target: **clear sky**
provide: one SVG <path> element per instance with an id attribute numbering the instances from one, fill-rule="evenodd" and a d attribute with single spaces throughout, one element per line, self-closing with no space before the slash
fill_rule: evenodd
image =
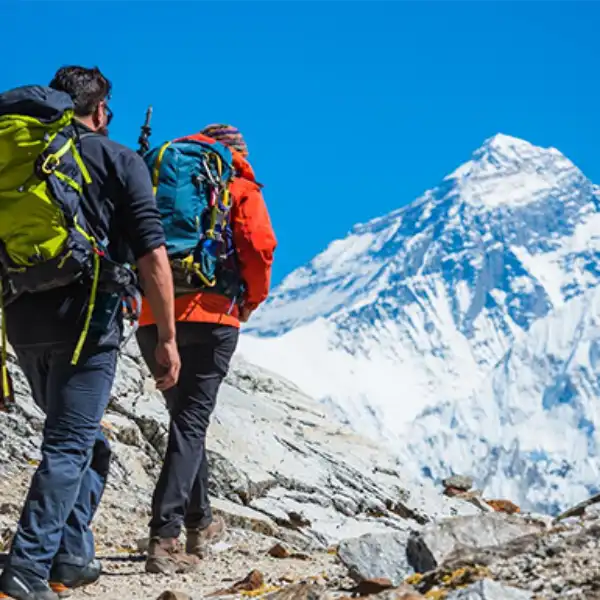
<path id="1" fill-rule="evenodd" d="M 57 67 L 66 64 L 98 65 L 114 83 L 112 138 L 135 147 L 147 103 L 154 104 L 153 143 L 196 131 L 211 122 L 230 122 L 246 135 L 257 176 L 262 183 L 279 241 L 274 270 L 274 282 L 308 260 L 355 224 L 386 213 L 414 199 L 465 160 L 488 137 L 500 132 L 559 148 L 591 178 L 600 184 L 600 3 L 567 1 L 317 2 L 89 1 L 70 2 L 1 0 L 0 5 L 0 89 L 28 83 L 48 83 Z M 32 27 L 26 36 L 22 27 Z"/>

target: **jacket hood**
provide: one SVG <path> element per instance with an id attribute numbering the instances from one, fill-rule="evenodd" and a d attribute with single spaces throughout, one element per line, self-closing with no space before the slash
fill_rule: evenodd
<path id="1" fill-rule="evenodd" d="M 236 151 L 230 149 L 232 153 L 233 157 L 233 164 L 237 174 L 237 176 L 248 180 L 262 186 L 256 180 L 254 171 L 252 167 L 246 158 Z"/>
<path id="2" fill-rule="evenodd" d="M 237 176 L 252 182 L 262 188 L 264 186 L 256 181 L 254 170 L 246 158 L 236 151 L 231 148 L 228 148 L 232 154 L 233 158 L 233 165 L 236 171 Z M 193 140 L 202 141 L 210 143 L 215 143 L 215 140 L 200 133 L 195 134 L 178 138 L 175 141 Z"/>

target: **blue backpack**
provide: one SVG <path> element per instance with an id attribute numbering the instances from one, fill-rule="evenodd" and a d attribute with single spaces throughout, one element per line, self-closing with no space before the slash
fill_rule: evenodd
<path id="1" fill-rule="evenodd" d="M 168 142 L 145 153 L 143 157 L 150 171 L 157 203 L 161 216 L 167 242 L 167 250 L 172 268 L 176 295 L 205 290 L 227 296 L 234 302 L 241 296 L 244 287 L 239 272 L 230 221 L 231 198 L 229 187 L 235 175 L 231 151 L 222 144 L 187 139 L 178 141 Z"/>

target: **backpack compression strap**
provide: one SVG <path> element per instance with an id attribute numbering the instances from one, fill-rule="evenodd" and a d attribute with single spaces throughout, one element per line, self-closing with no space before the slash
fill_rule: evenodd
<path id="1" fill-rule="evenodd" d="M 223 166 L 220 154 L 214 153 L 218 173 L 219 177 L 219 181 L 211 181 L 217 189 L 222 186 L 223 190 L 222 205 L 220 205 L 218 197 L 214 199 L 211 214 L 211 221 L 210 226 L 206 233 L 207 238 L 213 240 L 218 240 L 222 232 L 225 221 L 230 208 L 231 200 L 228 180 L 224 185 L 222 180 Z M 207 165 L 207 171 L 210 175 L 210 170 Z M 218 225 L 218 233 L 214 232 Z"/>
<path id="2" fill-rule="evenodd" d="M 209 177 L 212 185 L 214 194 L 212 197 L 210 205 L 211 209 L 210 224 L 205 234 L 206 239 L 212 242 L 218 242 L 222 240 L 222 234 L 227 215 L 230 209 L 231 201 L 229 186 L 229 181 L 223 182 L 222 178 L 223 172 L 223 164 L 220 154 L 213 152 L 208 152 L 208 159 L 204 159 L 205 170 Z M 173 261 L 173 267 L 195 275 L 209 288 L 215 287 L 218 282 L 215 276 L 212 281 L 207 278 L 202 271 L 199 264 L 194 262 L 194 255 L 191 254 L 183 259 Z M 210 168 L 208 162 L 213 156 L 214 158 L 219 179 L 214 179 Z M 220 199 L 219 191 L 222 191 L 222 202 Z"/>
<path id="3" fill-rule="evenodd" d="M 7 361 L 7 348 L 8 344 L 6 326 L 6 319 L 4 307 L 4 292 L 3 287 L 2 278 L 0 275 L 0 313 L 2 321 L 2 334 L 0 363 L 2 382 L 2 394 L 1 399 L 6 403 L 11 396 L 10 374 L 8 370 Z"/>
<path id="4" fill-rule="evenodd" d="M 94 239 L 80 230 L 88 239 L 92 245 L 93 251 L 93 274 L 92 285 L 84 325 L 76 346 L 71 362 L 72 365 L 76 365 L 78 361 L 84 344 L 88 334 L 95 306 L 100 275 L 100 259 L 103 254 L 97 247 Z"/>
<path id="5" fill-rule="evenodd" d="M 42 172 L 49 176 L 53 174 L 76 190 L 79 194 L 83 193 L 81 186 L 70 177 L 60 171 L 56 170 L 60 163 L 60 159 L 70 150 L 77 165 L 81 172 L 85 182 L 88 186 L 91 182 L 91 177 L 84 163 L 73 139 L 69 137 L 69 140 L 56 152 L 47 156 L 41 166 Z"/>
<path id="6" fill-rule="evenodd" d="M 166 142 L 160 149 L 156 159 L 153 171 L 153 189 L 154 195 L 156 195 L 159 183 L 160 169 L 165 152 L 172 142 Z"/>
<path id="7" fill-rule="evenodd" d="M 100 274 L 100 259 L 103 254 L 98 248 L 95 238 L 89 235 L 78 223 L 75 217 L 73 223 L 75 228 L 90 244 L 93 254 L 93 272 L 92 285 L 83 328 L 72 357 L 71 364 L 76 365 L 79 360 L 82 349 L 88 334 L 95 305 Z M 49 176 L 53 174 L 72 187 L 82 196 L 83 190 L 81 186 L 71 178 L 57 170 L 61 159 L 69 150 L 82 174 L 84 182 L 89 185 L 92 181 L 89 173 L 78 150 L 73 138 L 71 138 L 56 152 L 47 156 L 41 168 L 44 173 Z"/>

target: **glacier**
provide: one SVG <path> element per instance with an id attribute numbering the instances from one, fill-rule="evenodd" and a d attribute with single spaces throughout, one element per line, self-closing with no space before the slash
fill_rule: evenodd
<path id="1" fill-rule="evenodd" d="M 600 190 L 558 149 L 541 147 L 500 133 L 484 142 L 466 162 L 417 199 L 389 214 L 355 226 L 345 238 L 336 240 L 306 265 L 288 275 L 245 327 L 238 350 L 246 359 L 282 375 L 333 410 L 338 419 L 396 452 L 399 462 L 437 481 L 451 472 L 468 472 L 489 493 L 515 498 L 528 508 L 551 512 L 596 490 L 599 469 L 596 401 L 600 384 L 597 287 L 600 279 Z"/>
<path id="2" fill-rule="evenodd" d="M 534 323 L 528 333 L 514 344 L 477 390 L 463 400 L 429 407 L 414 421 L 411 439 L 403 449 L 404 460 L 413 463 L 417 457 L 425 475 L 436 480 L 457 468 L 473 475 L 489 497 L 509 498 L 521 505 L 552 515 L 600 491 L 600 412 L 598 404 L 600 397 L 600 288 L 595 288 L 569 301 L 547 317 Z"/>

